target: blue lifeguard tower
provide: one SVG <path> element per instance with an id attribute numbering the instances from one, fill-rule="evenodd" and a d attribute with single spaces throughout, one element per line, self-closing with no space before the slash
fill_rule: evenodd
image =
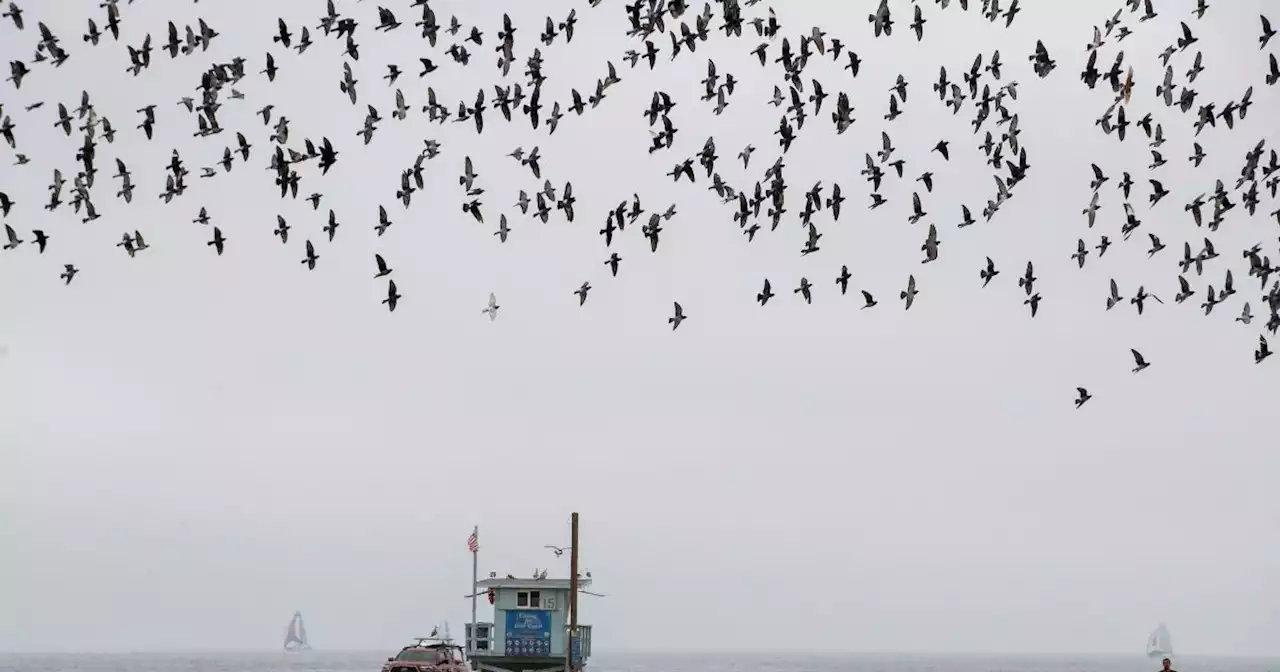
<path id="1" fill-rule="evenodd" d="M 489 578 L 476 581 L 472 600 L 485 596 L 493 607 L 493 619 L 487 622 L 477 621 L 466 626 L 466 647 L 471 669 L 481 672 L 580 672 L 591 655 L 591 627 L 574 616 L 578 593 L 595 594 L 582 590 L 592 584 L 589 576 L 578 576 L 577 580 L 548 578 L 544 569 L 532 578 L 496 577 L 492 572 Z M 574 632 L 571 657 L 566 647 L 571 627 Z M 576 570 L 576 553 L 572 553 L 571 572 Z M 573 517 L 575 543 L 577 513 Z"/>

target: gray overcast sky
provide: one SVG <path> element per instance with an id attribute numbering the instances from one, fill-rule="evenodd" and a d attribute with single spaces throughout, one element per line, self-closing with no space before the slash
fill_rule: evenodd
<path id="1" fill-rule="evenodd" d="M 1280 553 L 1274 436 L 1276 360 L 1255 366 L 1250 355 L 1267 312 L 1239 251 L 1258 242 L 1277 260 L 1269 197 L 1252 220 L 1239 206 L 1214 238 L 1222 258 L 1208 263 L 1191 302 L 1173 304 L 1182 242 L 1203 238 L 1181 206 L 1222 179 L 1232 187 L 1245 154 L 1262 136 L 1275 146 L 1275 89 L 1262 84 L 1268 53 L 1257 48 L 1262 0 L 1218 0 L 1200 22 L 1188 19 L 1191 0 L 1156 0 L 1159 18 L 1141 24 L 1126 11 L 1126 62 L 1136 66 L 1131 121 L 1150 111 L 1164 126 L 1168 164 L 1154 173 L 1173 194 L 1149 210 L 1148 141 L 1135 126 L 1123 146 L 1095 126 L 1112 93 L 1078 83 L 1090 34 L 1121 2 L 1028 2 L 1010 29 L 927 1 L 924 43 L 909 33 L 910 3 L 894 0 L 895 34 L 875 41 L 865 18 L 873 3 L 791 2 L 777 12 L 793 48 L 817 24 L 865 59 L 859 77 L 816 55 L 804 73 L 832 94 L 787 153 L 788 215 L 750 245 L 708 187 L 662 176 L 714 133 L 725 181 L 748 190 L 777 155 L 778 109 L 766 105 L 782 66 L 754 61 L 755 32 L 728 41 L 721 32 L 671 63 L 665 36 L 656 69 L 626 67 L 622 2 L 432 2 L 442 23 L 455 13 L 467 29 L 432 49 L 417 34 L 407 0 L 387 0 L 405 27 L 376 34 L 376 3 L 336 3 L 359 22 L 359 106 L 341 94 L 342 44 L 315 31 L 323 3 L 288 0 L 264 15 L 250 1 L 124 4 L 122 41 L 85 45 L 83 2 L 26 2 L 26 32 L 0 24 L 0 57 L 29 61 L 44 20 L 73 55 L 60 70 L 37 64 L 21 89 L 0 98 L 31 165 L 16 167 L 4 148 L 0 188 L 18 201 L 7 219 L 29 242 L 0 258 L 0 650 L 277 648 L 292 610 L 302 609 L 317 648 L 392 648 L 446 618 L 461 635 L 471 570 L 464 539 L 481 525 L 481 570 L 522 575 L 553 562 L 543 544 L 567 542 L 568 512 L 583 512 L 583 559 L 606 598 L 583 605 L 598 647 L 1139 652 L 1155 623 L 1168 621 L 1180 652 L 1280 655 Z M 992 221 L 957 230 L 962 202 L 978 216 L 995 189 L 971 128 L 972 105 L 954 117 L 929 90 L 942 64 L 956 82 L 978 52 L 1000 49 L 1032 170 Z M 599 107 L 565 119 L 553 137 L 489 110 L 483 136 L 469 124 L 430 125 L 420 110 L 429 83 L 448 106 L 518 80 L 534 45 L 545 56 L 544 116 L 574 88 L 587 96 L 611 59 L 622 78 Z M 54 167 L 73 177 L 78 139 L 53 128 L 58 101 L 75 108 L 82 88 L 119 131 L 115 143 L 98 145 L 97 222 L 41 208 Z M 1201 42 L 1173 59 L 1179 86 L 1197 48 L 1207 70 L 1193 86 L 1219 109 L 1255 84 L 1250 118 L 1200 135 L 1208 160 L 1191 169 L 1192 120 L 1155 99 L 1160 52 L 1185 18 Z M 323 192 L 321 207 L 279 198 L 268 170 L 270 131 L 253 112 L 269 102 L 290 121 L 290 147 L 327 135 L 342 153 L 327 177 L 303 166 L 301 192 Z M 177 104 L 211 63 L 248 58 L 243 101 L 223 99 L 221 137 L 194 139 L 195 119 Z M 541 185 L 506 152 L 537 145 L 550 181 L 575 186 L 577 220 L 534 221 L 509 204 Z M 654 255 L 635 222 L 614 244 L 624 262 L 611 279 L 599 230 L 609 209 L 635 192 L 649 211 L 678 206 Z M 141 77 L 128 76 L 126 48 L 200 16 L 221 33 L 207 52 L 172 59 L 158 48 Z M 804 189 L 839 182 L 848 200 L 838 223 L 819 212 L 822 251 L 802 258 Z M 885 178 L 887 205 L 871 213 L 861 161 L 888 128 L 907 176 Z M 655 89 L 673 96 L 676 147 L 651 155 L 643 110 Z M 427 137 L 444 144 L 407 212 L 393 194 Z M 722 117 L 698 99 L 708 57 L 739 82 Z M 254 143 L 251 164 L 202 180 L 238 128 Z M 517 64 L 505 81 L 492 62 L 502 13 L 517 22 Z M 156 197 L 174 147 L 192 172 L 187 193 L 166 206 Z M 295 31 L 308 24 L 317 43 L 301 57 L 271 42 L 277 11 Z M 474 159 L 486 223 L 460 212 L 463 156 Z M 1240 293 L 1207 318 L 1194 307 L 1231 266 Z M 1123 243 L 1120 174 L 1131 170 L 1142 229 Z M 573 42 L 536 43 L 547 14 L 561 21 L 571 6 L 579 13 Z M 1108 171 L 1097 228 L 1085 229 L 1091 161 Z M 381 305 L 386 279 L 373 280 L 375 251 L 386 257 L 404 299 L 393 315 Z M 1110 277 L 1128 298 L 1143 284 L 1166 303 L 1103 309 Z M 465 71 L 443 52 L 474 24 L 485 32 Z M 1033 321 L 1015 278 L 1034 260 L 1044 303 Z M 1118 244 L 1078 271 L 1069 257 L 1081 235 L 1091 247 L 1104 232 Z M 412 112 L 407 121 L 390 119 L 395 89 L 379 78 L 394 61 Z M 139 189 L 131 207 L 115 198 L 114 157 L 129 164 Z M 829 117 L 839 91 L 849 92 L 858 123 L 837 137 Z M 911 82 L 902 118 L 886 125 L 887 92 L 900 72 Z M 212 229 L 190 222 L 202 205 L 229 240 L 221 258 L 205 245 Z M 1041 81 L 1026 59 L 1042 37 L 1059 68 Z M 369 102 L 385 117 L 368 147 L 355 138 Z M 131 259 L 113 243 L 136 228 L 153 247 Z M 919 264 L 928 222 L 943 241 L 937 263 Z M 135 130 L 143 104 L 158 106 L 154 141 Z M 895 298 L 913 272 L 922 291 L 910 312 Z M 988 255 L 1004 272 L 984 290 L 977 274 Z M 920 191 L 929 216 L 910 226 L 911 192 Z M 331 207 L 343 223 L 333 244 L 320 231 Z M 690 317 L 675 334 L 665 322 L 676 300 Z M 271 234 L 278 213 L 295 228 L 286 246 Z M 802 275 L 816 284 L 812 306 L 792 293 Z M 270 50 L 281 70 L 274 84 L 257 74 Z M 479 312 L 492 290 L 503 308 L 493 324 Z M 767 276 L 778 296 L 764 309 L 753 298 Z M 1148 260 L 1146 231 L 1158 233 L 1170 248 Z M 309 238 L 321 257 L 314 273 L 299 264 Z M 373 235 L 380 203 L 395 221 L 384 237 Z M 1153 365 L 1135 377 L 1128 348 L 1139 348 Z M 854 276 L 846 297 L 832 283 L 844 263 Z M 1250 327 L 1233 321 L 1247 299 L 1259 317 Z M 507 244 L 491 235 L 502 212 L 513 229 Z M 36 227 L 52 237 L 43 257 L 29 243 Z M 854 287 L 872 291 L 882 304 L 864 312 Z M 749 171 L 733 158 L 749 142 L 757 148 Z M 1072 407 L 1077 384 L 1096 395 L 1082 410 Z M 82 270 L 69 288 L 57 278 L 65 262 Z M 586 279 L 595 287 L 583 308 L 571 292 Z M 949 163 L 928 150 L 941 138 L 952 140 Z M 1118 49 L 1112 35 L 1098 60 L 1105 71 Z M 419 80 L 419 56 L 441 67 Z M 933 193 L 912 178 L 933 171 Z"/>

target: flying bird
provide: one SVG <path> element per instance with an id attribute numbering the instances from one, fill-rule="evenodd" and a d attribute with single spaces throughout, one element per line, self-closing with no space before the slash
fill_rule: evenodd
<path id="1" fill-rule="evenodd" d="M 489 295 L 488 304 L 481 312 L 488 315 L 491 322 L 495 321 L 499 306 L 495 294 L 491 292 Z"/>
<path id="2" fill-rule="evenodd" d="M 1078 396 L 1075 400 L 1075 406 L 1077 409 L 1092 398 L 1092 396 L 1085 387 L 1077 387 Z"/>
<path id="3" fill-rule="evenodd" d="M 672 326 L 673 331 L 679 327 L 682 321 L 688 318 L 684 313 L 682 307 L 679 302 L 674 302 L 674 309 L 673 316 L 667 319 Z"/>
<path id="4" fill-rule="evenodd" d="M 990 257 L 986 257 L 986 267 L 980 271 L 980 277 L 983 281 L 982 286 L 985 288 L 994 277 L 999 274 L 1000 271 L 996 269 L 993 261 Z"/>
<path id="5" fill-rule="evenodd" d="M 1133 369 L 1133 373 L 1137 373 L 1147 368 L 1149 364 L 1144 358 L 1142 354 L 1137 349 L 1130 349 L 1135 363 L 1135 368 Z"/>
<path id="6" fill-rule="evenodd" d="M 900 298 L 904 301 L 905 309 L 909 309 L 913 304 L 915 296 L 919 293 L 916 288 L 916 282 L 914 275 L 910 275 L 909 278 L 907 288 L 900 293 Z M 868 307 L 873 304 L 869 301 L 868 301 Z"/>

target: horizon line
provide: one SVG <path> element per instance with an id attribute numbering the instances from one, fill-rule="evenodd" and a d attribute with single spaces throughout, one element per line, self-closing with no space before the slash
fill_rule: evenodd
<path id="1" fill-rule="evenodd" d="M 667 649 L 611 648 L 593 652 L 597 656 L 644 654 L 661 656 L 672 655 L 702 656 L 707 655 L 802 655 L 808 657 L 900 657 L 908 658 L 967 657 L 1027 658 L 1102 658 L 1151 659 L 1145 653 L 1100 651 L 1088 652 L 1032 651 L 921 650 L 913 651 L 838 649 L 787 649 L 671 648 Z M 286 652 L 278 649 L 238 648 L 178 648 L 79 650 L 0 649 L 0 656 L 117 656 L 140 655 L 259 655 L 274 654 L 296 656 L 342 654 L 357 655 L 386 655 L 386 649 L 362 648 L 314 649 L 301 652 Z M 1174 654 L 1171 659 L 1198 658 L 1280 661 L 1280 654 L 1243 654 L 1190 652 Z"/>

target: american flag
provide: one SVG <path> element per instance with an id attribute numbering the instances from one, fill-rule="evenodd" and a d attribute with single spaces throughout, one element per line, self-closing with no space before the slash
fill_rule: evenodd
<path id="1" fill-rule="evenodd" d="M 471 553 L 478 553 L 479 546 L 478 545 L 478 529 L 469 535 L 467 542 L 468 548 Z"/>

